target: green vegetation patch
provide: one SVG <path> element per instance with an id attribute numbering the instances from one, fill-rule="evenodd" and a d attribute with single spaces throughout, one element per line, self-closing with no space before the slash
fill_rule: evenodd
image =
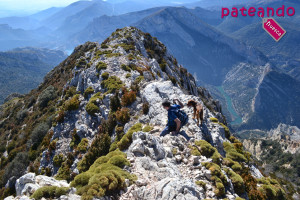
<path id="1" fill-rule="evenodd" d="M 149 125 L 147 125 L 141 130 L 144 132 L 149 132 L 153 130 L 153 127 Z"/>
<path id="2" fill-rule="evenodd" d="M 233 161 L 242 162 L 247 162 L 247 158 L 242 154 L 237 152 L 234 146 L 234 145 L 229 142 L 223 142 L 224 149 L 226 152 L 226 158 L 229 158 L 233 160 Z"/>
<path id="3" fill-rule="evenodd" d="M 103 98 L 103 94 L 102 96 L 100 92 L 99 92 L 97 93 L 91 97 L 89 101 L 86 106 L 86 110 L 88 113 L 89 114 L 93 116 L 96 115 L 94 114 L 100 112 L 100 110 L 97 104 L 97 100 L 99 99 L 102 100 Z"/>
<path id="4" fill-rule="evenodd" d="M 107 134 L 100 133 L 100 134 L 96 136 L 96 137 L 89 148 L 87 153 L 82 160 L 78 163 L 77 167 L 80 172 L 82 172 L 87 171 L 90 167 L 95 161 L 96 159 L 109 153 L 109 149 L 111 144 L 111 139 L 109 135 Z"/>
<path id="5" fill-rule="evenodd" d="M 48 199 L 57 198 L 58 198 L 63 195 L 67 194 L 69 188 L 65 187 L 49 186 L 45 186 L 36 190 L 31 197 L 37 200 L 42 199 L 43 197 Z"/>
<path id="6" fill-rule="evenodd" d="M 80 153 L 85 153 L 87 150 L 88 149 L 88 145 L 89 143 L 87 138 L 83 138 L 80 143 L 79 143 L 77 147 L 77 151 L 82 152 Z"/>
<path id="7" fill-rule="evenodd" d="M 94 90 L 91 86 L 87 88 L 84 92 L 84 97 L 87 99 L 89 95 L 94 93 Z"/>
<path id="8" fill-rule="evenodd" d="M 71 182 L 71 186 L 77 188 L 77 194 L 83 196 L 80 198 L 90 200 L 96 197 L 100 198 L 100 197 L 117 193 L 121 190 L 126 188 L 125 179 L 130 180 L 130 185 L 137 179 L 135 175 L 132 175 L 126 171 L 121 169 L 126 165 L 129 166 L 130 164 L 126 157 L 126 154 L 118 150 L 109 153 L 105 156 L 103 156 L 97 159 L 90 168 L 89 170 L 76 176 L 73 182 Z"/>
<path id="9" fill-rule="evenodd" d="M 200 163 L 204 166 L 211 171 L 212 177 L 212 181 L 213 179 L 216 188 L 215 191 L 214 191 L 217 197 L 221 197 L 225 195 L 225 186 L 223 186 L 228 184 L 227 180 L 225 176 L 221 170 L 220 166 L 214 163 L 206 162 L 203 163 Z"/>
<path id="10" fill-rule="evenodd" d="M 280 184 L 274 179 L 264 177 L 260 179 L 257 179 L 258 183 L 261 184 L 261 187 L 257 188 L 268 198 L 266 199 L 278 200 L 282 200 L 286 199 L 286 195 L 285 191 L 281 188 Z"/>
<path id="11" fill-rule="evenodd" d="M 70 111 L 79 109 L 80 103 L 79 99 L 80 95 L 78 94 L 74 96 L 69 100 L 65 102 L 65 110 Z"/>
<path id="12" fill-rule="evenodd" d="M 128 148 L 132 142 L 132 136 L 134 132 L 137 132 L 142 130 L 142 124 L 140 123 L 138 123 L 136 124 L 130 128 L 127 132 L 121 139 L 117 144 L 117 145 L 120 150 L 124 150 L 128 149 Z"/>
<path id="13" fill-rule="evenodd" d="M 96 66 L 97 71 L 99 71 L 107 69 L 107 64 L 103 62 L 99 62 Z"/>
<path id="14" fill-rule="evenodd" d="M 123 83 L 118 77 L 114 76 L 110 76 L 107 80 L 102 81 L 101 85 L 105 88 L 106 88 L 108 93 L 115 93 L 116 91 L 121 89 L 124 85 Z"/>
<path id="15" fill-rule="evenodd" d="M 212 158 L 214 163 L 220 164 L 222 157 L 219 153 L 217 149 L 211 145 L 211 144 L 204 140 L 199 140 L 201 141 L 195 141 L 195 145 L 199 148 L 192 148 L 192 154 L 197 156 L 202 155 L 207 157 Z M 200 149 L 200 153 L 199 151 Z"/>
<path id="16" fill-rule="evenodd" d="M 224 169 L 224 170 L 227 174 L 231 180 L 234 187 L 236 193 L 240 195 L 242 195 L 245 191 L 245 187 L 244 182 L 241 176 L 233 171 L 227 168 Z"/>

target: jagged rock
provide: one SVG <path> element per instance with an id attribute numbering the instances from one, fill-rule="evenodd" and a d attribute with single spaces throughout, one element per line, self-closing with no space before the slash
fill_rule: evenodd
<path id="1" fill-rule="evenodd" d="M 176 199 L 180 200 L 185 199 L 195 200 L 204 198 L 203 193 L 201 193 L 195 185 L 189 180 L 185 180 L 173 178 L 166 178 L 154 184 L 149 188 L 141 188 L 137 190 L 137 191 L 133 193 L 135 198 L 138 199 L 158 199 L 171 200 Z"/>
<path id="2" fill-rule="evenodd" d="M 45 186 L 50 186 L 65 187 L 69 187 L 69 184 L 65 181 L 59 181 L 51 177 L 41 175 L 37 176 L 33 173 L 29 173 L 24 175 L 17 180 L 15 185 L 16 193 L 17 196 L 25 195 L 29 196 L 33 194 L 38 188 Z"/>
<path id="3" fill-rule="evenodd" d="M 55 179 L 52 177 L 45 176 L 39 175 L 40 176 L 36 176 L 35 181 L 36 183 L 42 187 L 45 186 L 50 186 L 65 187 L 69 187 L 69 183 L 68 185 L 67 181 L 63 180 L 59 181 Z"/>
<path id="4" fill-rule="evenodd" d="M 193 164 L 194 165 L 196 165 L 200 164 L 199 156 L 192 156 L 192 159 L 191 157 Z"/>
<path id="5" fill-rule="evenodd" d="M 58 198 L 58 200 L 79 200 L 82 198 L 78 195 L 74 194 L 69 194 L 71 195 L 63 195 Z"/>
<path id="6" fill-rule="evenodd" d="M 205 170 L 204 174 L 207 179 L 210 180 L 211 180 L 212 175 L 210 170 Z"/>
<path id="7" fill-rule="evenodd" d="M 181 155 L 176 155 L 175 158 L 177 162 L 181 162 L 182 160 L 182 159 Z"/>

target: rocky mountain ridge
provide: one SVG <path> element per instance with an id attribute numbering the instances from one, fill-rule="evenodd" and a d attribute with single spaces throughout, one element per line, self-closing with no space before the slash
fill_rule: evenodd
<path id="1" fill-rule="evenodd" d="M 3 141 L 7 143 L 1 151 L 1 174 L 3 174 L 2 184 L 7 186 L 0 191 L 6 196 L 16 193 L 17 197 L 7 197 L 7 199 L 51 198 L 56 199 L 201 199 L 209 198 L 222 199 L 288 199 L 286 193 L 276 180 L 262 175 L 251 160 L 251 155 L 244 150 L 241 142 L 231 135 L 218 103 L 214 101 L 204 88 L 198 88 L 192 75 L 173 58 L 164 45 L 155 38 L 133 27 L 128 27 L 116 31 L 101 44 L 89 42 L 76 48 L 71 56 L 50 72 L 39 87 L 28 95 L 8 101 L 0 110 L 1 118 L 0 130 Z M 158 136 L 166 124 L 167 114 L 160 104 L 165 99 L 172 100 L 176 98 L 185 103 L 190 99 L 194 99 L 204 106 L 205 125 L 199 128 L 190 116 L 188 124 L 181 129 L 192 138 L 189 142 L 179 135 Z M 193 111 L 185 106 L 184 110 L 191 116 Z M 21 160 L 24 167 L 19 170 Z M 15 122 L 16 115 L 21 117 Z"/>

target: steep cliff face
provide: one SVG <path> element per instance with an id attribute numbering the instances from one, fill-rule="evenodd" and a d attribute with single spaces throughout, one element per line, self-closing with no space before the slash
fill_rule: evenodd
<path id="1" fill-rule="evenodd" d="M 40 87 L 24 97 L 11 100 L 1 108 L 1 127 L 6 148 L 2 150 L 1 168 L 4 175 L 2 192 L 7 196 L 15 191 L 18 198 L 29 198 L 90 199 L 202 199 L 208 198 L 221 199 L 287 199 L 286 194 L 277 181 L 263 176 L 253 164 L 249 153 L 244 151 L 242 143 L 230 134 L 218 102 L 214 101 L 204 88 L 197 88 L 193 76 L 170 55 L 164 45 L 155 38 L 132 27 L 117 30 L 101 44 L 89 43 L 78 47 L 70 57 L 46 76 L 44 82 Z M 160 104 L 165 99 L 173 100 L 178 99 L 186 104 L 189 99 L 193 99 L 202 104 L 204 108 L 204 125 L 200 128 L 192 117 L 193 110 L 186 107 L 182 108 L 189 116 L 189 122 L 181 130 L 192 138 L 188 141 L 180 135 L 159 136 L 167 121 L 167 113 Z M 13 127 L 10 119 L 17 115 L 21 117 Z M 18 171 L 18 163 L 23 159 L 24 167 Z M 16 150 L 25 151 L 17 154 Z"/>

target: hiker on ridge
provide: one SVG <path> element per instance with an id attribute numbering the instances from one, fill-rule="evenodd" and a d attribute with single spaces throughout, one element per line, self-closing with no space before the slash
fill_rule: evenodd
<path id="1" fill-rule="evenodd" d="M 188 118 L 187 114 L 180 110 L 180 109 L 184 107 L 184 106 L 178 99 L 174 99 L 173 101 L 174 105 L 170 105 L 172 104 L 168 101 L 167 100 L 162 103 L 163 108 L 167 110 L 168 112 L 168 121 L 167 125 L 163 131 L 161 132 L 160 136 L 164 136 L 172 132 L 172 134 L 179 134 L 186 138 L 189 142 L 190 138 L 184 131 L 179 132 L 181 128 L 182 127 L 187 124 L 188 120 Z M 176 105 L 176 100 L 179 103 L 177 104 Z"/>

